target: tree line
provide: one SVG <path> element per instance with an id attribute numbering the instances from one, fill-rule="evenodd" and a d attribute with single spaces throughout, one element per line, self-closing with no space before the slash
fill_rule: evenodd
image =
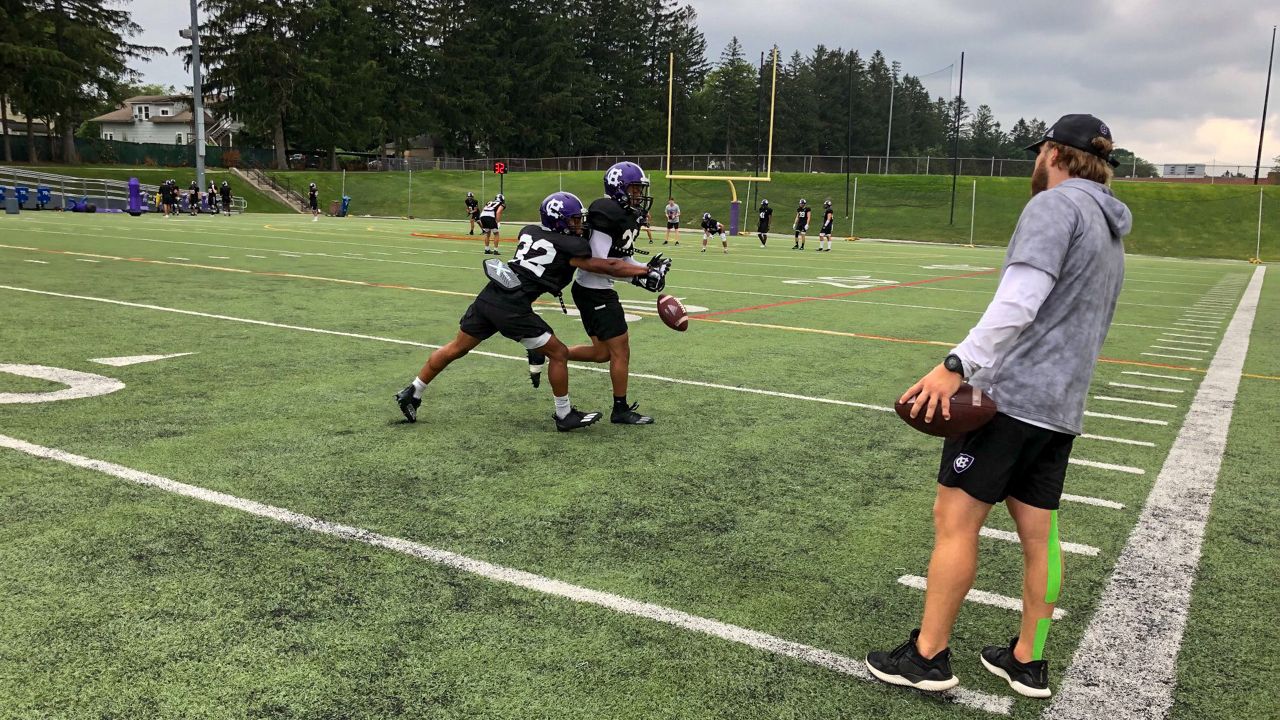
<path id="1" fill-rule="evenodd" d="M 713 61 L 693 6 L 662 0 L 201 0 L 201 38 L 205 96 L 217 98 L 216 110 L 244 122 L 243 143 L 275 148 L 277 165 L 285 167 L 288 149 L 335 152 L 407 147 L 411 138 L 426 134 L 448 155 L 467 157 L 524 157 L 659 153 L 665 150 L 669 52 L 675 55 L 673 153 L 754 155 L 767 130 L 772 47 L 753 57 L 735 37 Z M 892 155 L 951 155 L 959 118 L 959 154 L 970 157 L 1023 158 L 1023 147 L 1044 134 L 1044 120 L 1020 118 L 1005 131 L 990 107 L 930 93 L 919 77 L 903 73 L 878 50 L 870 54 L 819 45 L 806 56 L 796 50 L 779 56 L 774 154 L 883 155 L 892 115 Z M 0 93 L 28 117 L 49 118 L 60 129 L 66 157 L 74 155 L 72 137 L 83 121 L 127 96 L 138 76 L 128 62 L 165 51 L 132 44 L 139 26 L 110 0 L 0 0 Z M 170 61 L 190 63 L 189 50 L 180 50 Z"/>

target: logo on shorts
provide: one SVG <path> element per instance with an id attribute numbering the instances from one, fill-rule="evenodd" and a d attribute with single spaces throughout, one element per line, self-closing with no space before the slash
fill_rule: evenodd
<path id="1" fill-rule="evenodd" d="M 953 468 L 957 474 L 962 473 L 969 469 L 974 464 L 975 460 L 971 455 L 962 453 L 962 454 L 957 455 L 953 462 Z"/>

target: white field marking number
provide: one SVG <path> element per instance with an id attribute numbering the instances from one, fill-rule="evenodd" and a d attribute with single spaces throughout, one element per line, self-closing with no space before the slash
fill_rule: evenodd
<path id="1" fill-rule="evenodd" d="M 0 404 L 29 404 L 95 397 L 112 393 L 124 388 L 125 384 L 115 379 L 100 375 L 47 366 L 20 364 L 0 364 L 0 372 L 23 377 L 60 383 L 69 387 L 61 390 L 42 392 L 0 393 Z"/>
<path id="2" fill-rule="evenodd" d="M 823 276 L 813 280 L 784 280 L 783 284 L 800 285 L 809 285 L 820 284 L 849 289 L 863 289 L 882 286 L 900 284 L 895 280 L 877 279 L 864 275 L 862 276 L 836 277 L 830 276 Z"/>
<path id="3" fill-rule="evenodd" d="M 546 266 L 553 262 L 557 253 L 554 245 L 546 239 L 540 239 L 534 240 L 531 235 L 526 234 L 521 236 L 514 256 L 514 260 L 538 277 L 542 277 L 545 271 Z"/>

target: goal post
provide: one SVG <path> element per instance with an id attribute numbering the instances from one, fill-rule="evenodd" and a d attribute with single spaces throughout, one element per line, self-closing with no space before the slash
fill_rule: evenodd
<path id="1" fill-rule="evenodd" d="M 771 181 L 772 151 L 776 97 L 778 50 L 776 46 L 772 50 L 772 74 L 770 94 L 767 150 L 765 157 L 766 172 L 763 176 L 759 174 L 759 167 L 755 167 L 755 175 L 715 175 L 693 174 L 671 174 L 674 82 L 674 52 L 669 54 L 668 95 L 668 116 L 666 164 L 667 181 L 723 181 L 728 183 L 731 195 L 729 235 L 738 235 L 741 210 L 735 183 L 762 183 Z"/>

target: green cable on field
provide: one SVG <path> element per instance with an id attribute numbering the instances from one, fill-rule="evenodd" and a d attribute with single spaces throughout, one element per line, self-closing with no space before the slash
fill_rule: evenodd
<path id="1" fill-rule="evenodd" d="M 1058 521 L 1058 510 L 1051 510 L 1050 527 L 1047 546 L 1048 559 L 1047 576 L 1047 582 L 1045 602 L 1051 604 L 1056 603 L 1059 597 L 1062 579 L 1061 549 L 1060 545 Z M 1040 619 L 1037 623 L 1033 649 L 1032 660 L 1041 660 L 1052 620 L 1051 616 Z"/>

